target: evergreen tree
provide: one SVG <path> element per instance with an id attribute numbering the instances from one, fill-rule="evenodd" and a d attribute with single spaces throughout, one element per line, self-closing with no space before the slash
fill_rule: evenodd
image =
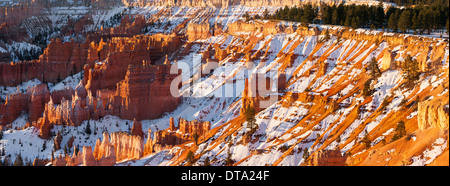
<path id="1" fill-rule="evenodd" d="M 363 96 L 371 96 L 372 94 L 372 89 L 371 91 L 370 87 L 372 80 L 371 79 L 367 80 L 364 84 L 363 91 L 362 95 L 363 93 Z"/>
<path id="2" fill-rule="evenodd" d="M 449 33 L 449 20 L 447 17 L 446 26 L 446 31 L 448 35 Z"/>
<path id="3" fill-rule="evenodd" d="M 365 134 L 362 140 L 361 139 L 361 144 L 362 142 L 365 146 L 366 147 L 370 147 L 371 146 L 371 142 L 369 138 L 369 135 L 367 131 L 365 131 Z"/>
<path id="4" fill-rule="evenodd" d="M 335 25 L 339 25 L 340 19 L 339 21 L 339 16 L 338 11 L 336 8 L 333 12 L 332 17 L 332 24 Z"/>
<path id="5" fill-rule="evenodd" d="M 409 28 L 411 28 L 412 23 L 411 22 L 411 14 L 409 10 L 404 10 L 400 15 L 398 22 L 398 27 L 403 33 L 407 32 Z"/>
<path id="6" fill-rule="evenodd" d="M 270 16 L 268 11 L 266 8 L 263 14 L 263 19 L 269 19 L 269 15 Z"/>
<path id="7" fill-rule="evenodd" d="M 91 134 L 91 132 L 90 123 L 88 119 L 87 125 L 85 129 L 85 133 L 89 135 Z"/>
<path id="8" fill-rule="evenodd" d="M 418 62 L 409 55 L 408 54 L 405 60 L 402 65 L 402 68 L 403 76 L 410 84 L 415 82 L 415 81 L 419 80 L 420 76 L 419 66 Z"/>
<path id="9" fill-rule="evenodd" d="M 307 148 L 304 148 L 302 157 L 304 157 L 302 158 L 306 160 L 309 156 L 309 153 Z"/>
<path id="10" fill-rule="evenodd" d="M 398 11 L 396 11 L 390 15 L 388 22 L 388 28 L 390 28 L 393 32 L 397 32 L 398 28 L 397 26 L 398 16 Z"/>
<path id="11" fill-rule="evenodd" d="M 377 28 L 381 28 L 382 27 L 384 23 L 386 18 L 385 17 L 384 9 L 380 1 L 380 4 L 377 6 L 376 11 L 376 16 L 375 14 L 376 21 L 375 25 Z"/>
<path id="12" fill-rule="evenodd" d="M 371 61 L 369 63 L 369 70 L 371 73 L 371 78 L 373 79 L 379 77 L 381 74 L 381 72 L 378 66 L 378 64 L 375 57 L 372 57 Z"/>
<path id="13" fill-rule="evenodd" d="M 247 107 L 245 114 L 245 118 L 247 122 L 247 128 L 251 129 L 249 130 L 252 131 L 253 131 L 254 128 L 253 128 L 256 123 L 255 115 L 255 111 L 253 107 L 249 106 L 250 107 Z"/>
<path id="14" fill-rule="evenodd" d="M 191 165 L 195 162 L 195 158 L 194 160 L 195 157 L 194 154 L 190 149 L 186 157 L 187 165 Z"/>
<path id="15" fill-rule="evenodd" d="M 203 167 L 204 166 L 211 166 L 210 160 L 209 157 L 206 157 L 204 161 Z"/>
<path id="16" fill-rule="evenodd" d="M 395 140 L 399 139 L 405 135 L 406 135 L 405 123 L 402 121 L 400 121 L 397 125 L 395 129 L 395 133 L 392 139 L 390 140 L 393 141 L 397 141 Z"/>
<path id="17" fill-rule="evenodd" d="M 20 154 L 16 155 L 16 156 L 13 166 L 24 166 L 24 162 L 22 157 L 21 154 Z"/>

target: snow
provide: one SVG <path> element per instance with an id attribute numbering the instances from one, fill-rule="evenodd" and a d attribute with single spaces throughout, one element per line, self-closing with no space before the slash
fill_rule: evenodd
<path id="1" fill-rule="evenodd" d="M 7 53 L 8 51 L 1 47 L 0 48 L 0 53 Z"/>
<path id="2" fill-rule="evenodd" d="M 7 96 L 13 94 L 18 93 L 17 90 L 19 90 L 21 94 L 26 92 L 28 87 L 32 87 L 41 84 L 41 83 L 38 79 L 34 79 L 32 80 L 31 80 L 24 82 L 20 84 L 16 87 L 9 87 L 1 86 L 0 84 L 0 98 L 4 100 L 6 100 Z"/>
<path id="3" fill-rule="evenodd" d="M 38 53 L 42 50 L 40 47 L 26 42 L 25 41 L 21 42 L 19 42 L 13 41 L 12 44 L 6 44 L 7 49 L 11 56 L 11 60 L 15 62 L 18 62 L 19 60 L 18 56 L 20 55 L 25 57 L 28 53 L 25 52 L 27 52 L 34 51 Z M 3 48 L 0 47 L 0 52 L 4 53 L 6 53 L 2 51 Z"/>
<path id="4" fill-rule="evenodd" d="M 83 73 L 83 71 L 71 76 L 69 76 L 60 82 L 53 85 L 54 84 L 49 83 L 49 90 L 52 92 L 58 90 L 63 90 L 68 88 L 75 89 L 81 82 L 81 77 Z"/>
<path id="5" fill-rule="evenodd" d="M 433 144 L 431 149 L 427 149 L 422 153 L 424 154 L 412 157 L 412 159 L 413 163 L 409 166 L 424 166 L 433 162 L 447 147 L 447 141 L 443 138 L 438 138 Z"/>

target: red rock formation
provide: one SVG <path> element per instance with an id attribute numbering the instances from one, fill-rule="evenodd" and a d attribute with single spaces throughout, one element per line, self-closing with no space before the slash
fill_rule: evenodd
<path id="1" fill-rule="evenodd" d="M 126 159 L 137 159 L 142 157 L 143 153 L 144 145 L 143 140 L 140 136 L 132 135 L 125 133 L 120 132 L 116 132 L 111 134 L 111 138 L 107 133 L 103 133 L 103 141 L 97 140 L 93 155 L 99 162 L 99 165 L 115 164 L 116 161 L 120 161 Z"/>
<path id="2" fill-rule="evenodd" d="M 198 24 L 194 23 L 189 23 L 187 27 L 187 31 L 186 34 L 188 38 L 189 41 L 194 41 L 198 39 L 203 39 L 207 38 L 211 36 L 210 29 L 210 25 L 207 23 Z"/>
<path id="3" fill-rule="evenodd" d="M 315 153 L 313 153 L 309 162 L 309 165 L 314 166 L 345 166 L 346 158 L 347 160 L 347 155 L 341 155 L 340 149 L 336 149 L 334 150 L 322 150 Z"/>
<path id="4" fill-rule="evenodd" d="M 193 137 L 195 132 L 200 139 L 210 130 L 211 125 L 210 121 L 200 122 L 196 120 L 188 121 L 182 118 L 179 118 L 178 127 L 174 127 L 173 119 L 171 116 L 170 121 L 169 128 L 165 130 L 155 131 L 153 134 L 153 138 L 151 138 L 152 131 L 149 128 L 149 136 L 145 145 L 144 154 L 148 154 L 160 151 L 164 149 L 173 147 L 173 146 L 181 144 L 190 141 L 194 141 Z"/>
<path id="5" fill-rule="evenodd" d="M 25 61 L 14 63 L 0 63 L 0 85 L 11 86 L 16 86 L 22 82 L 31 80 L 36 78 L 42 82 L 48 82 L 55 83 L 60 81 L 64 78 L 79 72 L 86 63 L 88 45 L 84 43 L 82 44 L 71 42 L 62 43 L 59 39 L 54 40 L 53 39 L 38 60 Z"/>
<path id="6" fill-rule="evenodd" d="M 97 97 L 92 96 L 90 90 L 85 97 L 79 96 L 79 92 L 84 95 L 85 90 L 81 87 L 74 91 L 74 95 L 66 101 L 65 96 L 61 96 L 60 104 L 54 104 L 53 95 L 45 106 L 42 116 L 34 125 L 42 129 L 40 137 L 46 137 L 53 124 L 62 124 L 72 126 L 79 126 L 85 120 L 90 118 L 97 119 L 106 115 L 116 115 L 125 119 L 134 119 L 138 120 L 147 119 L 155 119 L 165 112 L 171 111 L 177 108 L 181 101 L 180 98 L 173 97 L 170 92 L 170 88 L 172 81 L 179 74 L 170 74 L 170 65 L 139 65 L 135 66 L 129 66 L 125 80 L 118 83 L 116 91 L 98 91 Z M 136 123 L 136 134 L 143 137 L 142 125 L 139 133 L 139 127 Z M 73 91 L 68 90 L 69 93 Z"/>
<path id="7" fill-rule="evenodd" d="M 8 96 L 5 103 L 0 105 L 0 125 L 8 124 L 12 122 L 23 112 L 28 112 L 30 115 L 29 119 L 32 121 L 38 120 L 36 119 L 41 116 L 41 115 L 44 110 L 44 104 L 49 101 L 50 93 L 47 88 L 47 84 L 42 84 L 32 87 L 28 87 L 26 93 L 22 93 L 19 91 L 13 94 Z"/>
<path id="8" fill-rule="evenodd" d="M 165 112 L 171 111 L 178 107 L 180 103 L 180 99 L 172 96 L 170 92 L 170 87 L 172 82 L 179 74 L 170 74 L 171 65 L 160 65 L 154 66 L 138 65 L 136 66 L 129 66 L 125 80 L 124 80 L 117 84 L 116 94 L 111 99 L 110 104 L 110 108 L 113 108 L 113 114 L 129 120 L 136 118 L 137 120 L 148 119 L 155 119 Z"/>
<path id="9" fill-rule="evenodd" d="M 83 146 L 82 153 L 82 165 L 85 166 L 94 166 L 98 165 L 98 164 L 93 155 L 92 151 L 92 147 L 89 147 Z"/>
<path id="10" fill-rule="evenodd" d="M 61 148 L 60 144 L 61 146 L 62 137 L 61 132 L 60 134 L 59 130 L 55 138 L 54 139 L 54 149 L 57 150 L 61 149 Z"/>
<path id="11" fill-rule="evenodd" d="M 135 118 L 133 121 L 133 125 L 131 130 L 131 134 L 133 135 L 140 136 L 142 138 L 144 138 L 144 133 L 142 129 L 142 124 L 141 122 L 136 120 Z"/>
<path id="12" fill-rule="evenodd" d="M 48 161 L 41 159 L 39 157 L 35 159 L 34 158 L 33 165 L 34 166 L 45 166 Z"/>
<path id="13" fill-rule="evenodd" d="M 85 71 L 83 82 L 87 89 L 92 91 L 94 96 L 99 89 L 114 89 L 117 83 L 124 79 L 127 72 L 128 65 L 141 65 L 143 61 L 156 61 L 162 58 L 166 54 L 173 52 L 178 48 L 181 41 L 176 35 L 171 35 L 155 34 L 157 35 L 147 36 L 140 35 L 127 38 L 112 38 L 108 45 L 100 43 L 97 45 L 91 42 L 88 60 L 90 65 L 84 69 Z M 100 61 L 96 65 L 92 65 L 94 61 Z"/>

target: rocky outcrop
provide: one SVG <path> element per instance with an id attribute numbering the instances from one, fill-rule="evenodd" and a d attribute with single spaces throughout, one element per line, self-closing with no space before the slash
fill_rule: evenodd
<path id="1" fill-rule="evenodd" d="M 61 149 L 61 145 L 62 137 L 61 132 L 60 134 L 59 130 L 55 138 L 54 139 L 54 149 L 57 150 Z"/>
<path id="2" fill-rule="evenodd" d="M 98 165 L 97 161 L 96 161 L 94 156 L 92 152 L 92 147 L 88 146 L 89 147 L 83 146 L 82 153 L 82 165 L 85 166 L 94 166 Z"/>
<path id="3" fill-rule="evenodd" d="M 20 89 L 15 93 L 11 95 L 8 95 L 5 103 L 0 104 L 0 125 L 8 124 L 14 121 L 22 112 L 26 112 L 30 114 L 29 121 L 36 121 L 41 115 L 44 110 L 45 103 L 49 101 L 50 97 L 50 93 L 47 88 L 47 84 L 41 84 L 33 87 L 28 87 L 25 93 L 20 92 Z"/>
<path id="4" fill-rule="evenodd" d="M 72 75 L 81 71 L 83 66 L 86 64 L 88 45 L 85 43 L 67 42 L 63 43 L 61 40 L 57 39 L 56 40 L 52 40 L 38 60 L 25 61 L 14 63 L 0 63 L 0 85 L 9 86 L 16 86 L 22 82 L 31 80 L 36 78 L 42 82 L 56 83 L 62 80 L 67 76 Z"/>
<path id="5" fill-rule="evenodd" d="M 144 150 L 145 154 L 149 154 L 153 152 L 158 152 L 164 149 L 173 147 L 173 146 L 182 144 L 183 143 L 195 140 L 194 136 L 198 137 L 197 142 L 199 142 L 199 139 L 203 138 L 210 129 L 212 124 L 208 121 L 203 122 L 195 120 L 191 121 L 188 121 L 182 118 L 178 118 L 178 126 L 175 126 L 173 117 L 170 118 L 169 128 L 165 130 L 161 130 L 153 132 L 149 129 L 149 134 L 145 146 Z M 153 134 L 153 138 L 152 138 L 150 134 Z"/>
<path id="6" fill-rule="evenodd" d="M 253 108 L 256 113 L 262 110 L 260 102 L 272 98 L 267 94 L 271 94 L 279 92 L 283 92 L 286 86 L 286 75 L 283 73 L 279 73 L 277 80 L 277 92 L 273 92 L 271 86 L 273 83 L 271 79 L 267 77 L 263 74 L 252 75 L 247 79 L 245 81 L 245 86 L 242 95 L 242 106 L 240 111 L 241 115 L 244 115 L 249 107 Z M 259 82 L 264 81 L 266 82 Z"/>
<path id="7" fill-rule="evenodd" d="M 89 60 L 90 65 L 84 68 L 85 75 L 82 82 L 89 91 L 90 89 L 95 97 L 97 90 L 106 89 L 114 89 L 119 82 L 124 79 L 129 65 L 142 65 L 143 61 L 151 64 L 168 54 L 176 50 L 181 42 L 177 36 L 173 35 L 156 34 L 151 36 L 141 36 L 141 35 L 130 37 L 113 38 L 108 44 L 104 44 L 101 40 L 99 44 L 91 43 L 91 48 L 89 52 Z M 93 64 L 96 60 L 97 64 Z"/>
<path id="8" fill-rule="evenodd" d="M 448 98 L 447 101 L 446 101 L 439 99 L 434 99 L 432 100 L 422 101 L 418 103 L 418 125 L 419 129 L 423 130 L 432 127 L 441 129 L 448 130 L 449 126 L 449 109 Z"/>
<path id="9" fill-rule="evenodd" d="M 142 124 L 141 122 L 136 120 L 135 118 L 133 121 L 133 125 L 131 130 L 131 134 L 133 135 L 140 136 L 142 138 L 144 138 L 144 133 L 142 129 Z"/>
<path id="10" fill-rule="evenodd" d="M 45 131 L 54 124 L 61 124 L 72 126 L 79 126 L 82 122 L 91 118 L 94 119 L 108 115 L 116 115 L 125 119 L 134 119 L 138 120 L 147 119 L 155 119 L 165 112 L 173 111 L 181 102 L 180 98 L 172 96 L 170 90 L 171 82 L 179 74 L 169 74 L 171 65 L 145 65 L 129 66 L 125 79 L 117 84 L 116 91 L 98 91 L 97 95 L 95 98 L 89 90 L 87 96 L 79 96 L 85 91 L 82 86 L 67 100 L 63 96 L 59 104 L 55 104 L 52 97 L 45 106 L 42 117 L 35 125 L 41 127 L 45 130 L 41 136 L 47 136 Z M 137 123 L 134 129 L 138 135 L 143 137 L 142 125 L 139 133 L 139 127 Z"/>
<path id="11" fill-rule="evenodd" d="M 116 161 L 120 161 L 126 159 L 138 159 L 142 157 L 144 148 L 143 138 L 139 136 L 127 134 L 127 133 L 116 132 L 111 134 L 111 137 L 108 133 L 103 133 L 103 141 L 97 140 L 93 155 L 96 159 L 100 162 L 99 165 L 115 164 Z"/>
<path id="12" fill-rule="evenodd" d="M 211 36 L 210 29 L 210 25 L 207 23 L 198 24 L 194 23 L 189 23 L 187 27 L 187 31 L 186 34 L 188 38 L 189 41 L 194 41 L 198 39 L 203 39 L 208 38 Z"/>
<path id="13" fill-rule="evenodd" d="M 342 155 L 340 151 L 340 149 L 335 149 L 333 150 L 321 150 L 317 152 L 312 154 L 309 163 L 308 161 L 308 165 L 313 166 L 345 166 L 346 158 L 347 160 L 347 155 Z"/>

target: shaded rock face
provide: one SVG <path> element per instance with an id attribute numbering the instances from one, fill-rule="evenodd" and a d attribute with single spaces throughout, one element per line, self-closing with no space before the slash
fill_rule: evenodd
<path id="1" fill-rule="evenodd" d="M 131 130 L 131 134 L 133 135 L 140 136 L 142 138 L 144 138 L 144 133 L 142 129 L 142 124 L 141 122 L 136 120 L 137 119 L 134 119 L 133 124 L 133 126 Z"/>
<path id="2" fill-rule="evenodd" d="M 85 43 L 67 42 L 63 44 L 61 40 L 58 39 L 52 40 L 38 60 L 25 61 L 14 63 L 0 63 L 0 85 L 9 86 L 16 86 L 22 82 L 31 80 L 35 78 L 43 82 L 57 83 L 67 76 L 72 75 L 81 71 L 86 63 L 88 51 L 88 45 Z"/>
<path id="3" fill-rule="evenodd" d="M 33 87 L 28 87 L 26 92 L 22 93 L 19 91 L 13 94 L 8 96 L 5 103 L 0 103 L 0 119 L 0 125 L 8 124 L 12 122 L 23 112 L 27 112 L 30 114 L 29 121 L 36 121 L 41 115 L 44 110 L 44 105 L 49 101 L 50 97 L 50 93 L 47 88 L 47 84 L 41 84 Z"/>
<path id="4" fill-rule="evenodd" d="M 62 99 L 60 104 L 55 104 L 51 99 L 45 106 L 42 118 L 34 125 L 43 127 L 43 129 L 51 128 L 51 124 L 63 124 L 73 126 L 77 126 L 81 125 L 82 121 L 87 120 L 92 116 L 92 120 L 108 115 L 116 115 L 125 119 L 134 119 L 138 120 L 147 119 L 155 119 L 165 112 L 173 111 L 181 102 L 180 97 L 173 97 L 170 92 L 171 81 L 176 78 L 179 74 L 169 74 L 171 65 L 145 65 L 129 66 L 125 79 L 117 84 L 116 91 L 100 91 L 95 98 L 89 91 L 87 96 L 79 96 L 77 92 L 68 100 Z M 139 132 L 139 126 L 136 122 L 134 132 L 142 137 L 144 132 Z M 46 136 L 44 132 L 42 137 Z M 141 125 L 140 131 L 143 130 Z"/>
<path id="5" fill-rule="evenodd" d="M 102 43 L 103 39 L 99 44 L 91 43 L 91 48 L 89 52 L 89 66 L 83 68 L 85 75 L 82 82 L 89 91 L 90 89 L 95 97 L 97 90 L 106 89 L 114 89 L 119 82 L 124 79 L 127 72 L 128 65 L 141 65 L 144 61 L 150 64 L 155 64 L 155 62 L 163 57 L 167 54 L 174 52 L 181 42 L 177 36 L 173 35 L 156 34 L 151 36 L 140 36 L 113 38 L 108 44 Z M 100 62 L 94 65 L 94 61 Z"/>

